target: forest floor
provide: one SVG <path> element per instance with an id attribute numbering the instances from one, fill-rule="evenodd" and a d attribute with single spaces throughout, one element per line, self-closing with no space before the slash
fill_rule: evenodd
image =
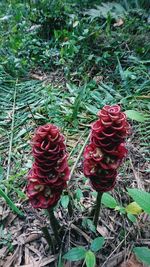
<path id="1" fill-rule="evenodd" d="M 0 144 L 1 148 L 0 164 L 0 183 L 0 267 L 78 267 L 85 266 L 89 267 L 94 265 L 85 265 L 85 260 L 73 261 L 68 261 L 62 258 L 72 247 L 83 247 L 89 250 L 91 242 L 98 237 L 104 237 L 104 243 L 101 249 L 95 252 L 96 266 L 103 267 L 133 267 L 150 266 L 140 262 L 133 252 L 134 247 L 145 247 L 150 248 L 150 215 L 143 211 L 138 213 L 128 212 L 127 206 L 134 201 L 127 192 L 128 188 L 134 188 L 148 192 L 150 187 L 150 157 L 149 153 L 150 141 L 150 107 L 149 102 L 150 70 L 149 65 L 150 61 L 148 57 L 150 36 L 149 31 L 149 18 L 146 11 L 141 10 L 116 20 L 104 17 L 100 20 L 93 20 L 89 26 L 89 21 L 83 17 L 80 23 L 76 17 L 72 30 L 57 32 L 51 45 L 55 51 L 56 47 L 60 53 L 60 65 L 58 66 L 56 54 L 52 59 L 56 61 L 51 69 L 43 69 L 40 64 L 47 64 L 51 60 L 43 41 L 43 55 L 37 44 L 33 41 L 31 35 L 27 34 L 28 42 L 23 40 L 19 48 L 15 48 L 19 34 L 10 40 L 12 46 L 9 52 L 7 63 L 3 53 L 0 54 L 2 63 L 0 70 Z M 31 207 L 26 195 L 27 175 L 31 167 L 33 159 L 31 153 L 31 139 L 36 128 L 47 123 L 54 123 L 61 129 L 66 138 L 67 150 L 69 154 L 69 164 L 71 171 L 69 186 L 73 199 L 73 214 L 68 214 L 68 204 L 65 197 L 68 191 L 64 192 L 55 210 L 55 215 L 59 220 L 62 227 L 61 234 L 62 242 L 60 248 L 54 240 L 54 247 L 50 249 L 41 230 L 43 226 L 47 225 L 53 238 L 47 214 L 44 210 L 36 210 Z M 115 188 L 109 193 L 107 201 L 103 201 L 97 228 L 93 226 L 91 211 L 96 199 L 96 194 L 82 173 L 84 147 L 89 142 L 88 138 L 91 122 L 95 120 L 97 112 L 106 104 L 120 104 L 123 111 L 129 110 L 134 112 L 128 118 L 132 130 L 127 142 L 128 155 L 119 171 Z M 27 63 L 32 67 L 23 75 L 24 66 L 17 69 L 14 58 L 11 58 L 11 53 L 16 56 L 15 49 L 22 51 L 24 60 L 28 57 L 25 45 L 35 56 Z M 18 8 L 22 8 L 23 4 L 18 4 Z M 18 208 L 20 212 L 14 210 L 14 206 Z M 37 58 L 32 49 L 37 51 Z M 1 50 L 4 51 L 4 44 L 2 44 Z M 58 49 L 57 42 L 62 45 Z M 1 32 L 5 33 L 5 26 Z M 36 32 L 37 43 L 39 37 Z M 111 208 L 112 202 L 116 204 Z M 31 66 L 32 59 L 35 63 Z"/>

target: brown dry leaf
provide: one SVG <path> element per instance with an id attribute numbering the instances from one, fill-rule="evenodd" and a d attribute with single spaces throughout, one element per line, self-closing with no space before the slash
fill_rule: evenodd
<path id="1" fill-rule="evenodd" d="M 48 257 L 46 257 L 44 258 L 29 264 L 18 266 L 14 266 L 17 267 L 43 267 L 51 263 L 57 259 L 58 255 L 52 255 Z"/>
<path id="2" fill-rule="evenodd" d="M 78 232 L 89 242 L 91 241 L 91 238 L 83 231 L 79 228 L 73 224 L 71 224 L 71 228 L 77 231 Z"/>
<path id="3" fill-rule="evenodd" d="M 19 250 L 20 250 L 19 247 L 19 245 L 15 250 L 13 254 L 14 255 L 11 255 L 6 258 L 8 260 L 4 263 L 3 267 L 10 267 L 11 266 L 13 262 L 15 262 L 18 256 Z"/>
<path id="4" fill-rule="evenodd" d="M 125 253 L 125 251 L 122 251 L 118 253 L 110 258 L 108 259 L 110 260 L 106 260 L 106 263 L 102 266 L 107 267 L 117 267 L 115 266 L 119 267 L 119 264 L 123 261 Z"/>
<path id="5" fill-rule="evenodd" d="M 5 256 L 6 251 L 7 252 L 8 247 L 7 246 L 0 249 L 0 259 L 4 258 Z"/>
<path id="6" fill-rule="evenodd" d="M 15 262 L 15 266 L 20 266 L 22 260 L 23 250 L 22 246 L 19 246 L 19 250 L 17 254 L 17 256 Z"/>
<path id="7" fill-rule="evenodd" d="M 123 25 L 124 23 L 123 19 L 120 18 L 120 19 L 116 21 L 117 22 L 112 25 L 115 27 L 119 27 Z"/>
<path id="8" fill-rule="evenodd" d="M 3 214 L 3 208 L 4 207 L 0 206 L 0 216 L 4 215 Z"/>
<path id="9" fill-rule="evenodd" d="M 6 221 L 9 215 L 10 211 L 8 210 L 6 211 L 2 211 L 2 215 L 0 216 L 0 220 L 3 221 L 5 220 Z"/>
<path id="10" fill-rule="evenodd" d="M 102 76 L 96 76 L 92 79 L 98 84 L 103 81 L 104 77 Z"/>
<path id="11" fill-rule="evenodd" d="M 124 262 L 118 267 L 143 267 L 143 264 L 139 262 L 133 254 L 132 254 L 130 258 L 130 259 L 125 262 Z"/>
<path id="12" fill-rule="evenodd" d="M 98 233 L 104 237 L 106 237 L 110 234 L 109 233 L 106 227 L 102 226 L 99 226 L 98 224 L 97 229 Z"/>
<path id="13" fill-rule="evenodd" d="M 42 81 L 46 79 L 46 75 L 42 75 L 31 73 L 30 77 L 34 79 Z"/>
<path id="14" fill-rule="evenodd" d="M 31 251 L 35 253 L 38 257 L 39 259 L 41 256 L 41 252 L 40 254 L 41 250 L 36 249 L 35 247 L 30 245 L 26 245 L 26 249 L 27 248 Z"/>
<path id="15" fill-rule="evenodd" d="M 25 261 L 25 265 L 28 265 L 30 262 L 30 255 L 29 248 L 25 246 L 25 251 L 24 252 L 25 256 L 24 257 Z"/>
<path id="16" fill-rule="evenodd" d="M 44 258 L 43 259 L 39 261 L 39 263 L 38 267 L 43 267 L 54 261 L 58 258 L 58 255 L 53 256 L 55 255 L 51 255 L 51 256 Z"/>
<path id="17" fill-rule="evenodd" d="M 27 238 L 26 237 L 25 244 L 36 240 L 40 238 L 42 235 L 42 233 L 32 233 L 34 234 L 30 234 Z"/>

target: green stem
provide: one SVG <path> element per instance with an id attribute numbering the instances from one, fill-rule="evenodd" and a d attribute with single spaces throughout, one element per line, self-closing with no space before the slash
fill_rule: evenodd
<path id="1" fill-rule="evenodd" d="M 48 230 L 47 226 L 44 226 L 41 228 L 47 242 L 49 246 L 49 248 L 52 247 L 52 240 Z"/>
<path id="2" fill-rule="evenodd" d="M 67 192 L 68 191 L 69 200 L 68 207 L 68 211 L 70 218 L 73 216 L 73 197 L 72 193 L 68 188 Z"/>
<path id="3" fill-rule="evenodd" d="M 73 216 L 73 212 L 72 203 L 72 199 L 70 198 L 68 206 L 68 211 L 70 218 Z"/>
<path id="4" fill-rule="evenodd" d="M 61 242 L 58 231 L 60 228 L 60 226 L 55 216 L 54 217 L 54 213 L 53 209 L 47 209 L 48 211 L 50 222 L 54 235 L 56 240 L 59 246 L 61 243 Z"/>
<path id="5" fill-rule="evenodd" d="M 95 212 L 94 215 L 93 222 L 95 226 L 96 228 L 97 226 L 99 217 L 101 204 L 101 200 L 103 193 L 104 192 L 98 192 L 96 202 Z"/>

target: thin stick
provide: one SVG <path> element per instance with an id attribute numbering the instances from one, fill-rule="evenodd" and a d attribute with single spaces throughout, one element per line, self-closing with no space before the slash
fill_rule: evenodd
<path id="1" fill-rule="evenodd" d="M 70 196 L 69 207 L 68 205 L 68 210 L 70 217 L 72 217 L 73 211 L 73 195 L 69 188 L 69 184 L 71 187 L 72 178 L 73 174 L 78 163 L 82 155 L 84 149 L 90 137 L 90 134 L 89 134 L 84 143 L 81 149 L 75 162 L 71 170 L 70 175 L 69 181 L 68 183 L 68 187 L 67 192 L 68 190 L 68 195 Z"/>
<path id="2" fill-rule="evenodd" d="M 101 204 L 101 200 L 103 193 L 104 192 L 98 192 L 96 202 L 95 212 L 94 215 L 93 222 L 95 226 L 96 228 L 97 226 L 97 225 L 99 217 Z"/>
<path id="3" fill-rule="evenodd" d="M 71 180 L 72 177 L 75 169 L 79 161 L 85 147 L 90 137 L 90 134 L 89 134 L 84 143 L 81 149 L 75 162 L 72 168 L 70 173 L 70 177 L 68 185 L 70 184 Z"/>
<path id="4" fill-rule="evenodd" d="M 105 265 L 111 257 L 120 246 L 124 243 L 125 239 L 123 239 L 111 253 L 106 260 L 102 265 L 101 267 L 107 266 Z M 129 231 L 126 236 L 127 239 L 128 234 L 129 236 L 130 231 Z"/>
<path id="5" fill-rule="evenodd" d="M 12 148 L 13 136 L 14 132 L 13 134 L 14 128 L 15 114 L 16 100 L 17 88 L 18 78 L 16 81 L 14 94 L 13 101 L 12 116 L 11 130 L 11 134 L 10 138 L 9 147 L 8 160 L 7 169 L 6 180 L 8 180 L 10 172 L 10 165 L 12 153 Z"/>

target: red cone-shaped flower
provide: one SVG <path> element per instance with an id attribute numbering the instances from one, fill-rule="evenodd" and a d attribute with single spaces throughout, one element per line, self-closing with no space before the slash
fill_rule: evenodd
<path id="1" fill-rule="evenodd" d="M 34 158 L 34 162 L 32 168 L 29 173 L 28 177 L 29 183 L 27 187 L 27 193 L 33 207 L 38 208 L 42 208 L 44 209 L 55 205 L 59 199 L 62 191 L 67 185 L 66 181 L 68 180 L 69 176 L 69 169 L 67 161 L 67 157 L 66 148 L 64 142 L 64 137 L 56 126 L 51 124 L 46 124 L 48 125 L 41 126 L 37 129 L 33 138 L 32 143 L 32 151 Z"/>
<path id="2" fill-rule="evenodd" d="M 126 119 L 126 115 L 120 111 L 120 106 L 117 105 L 111 106 L 106 105 L 98 114 L 99 118 L 97 121 L 92 124 L 91 129 L 90 144 L 85 147 L 84 154 L 84 172 L 85 176 L 90 178 L 91 183 L 94 189 L 99 192 L 105 192 L 110 190 L 114 187 L 116 179 L 117 174 L 117 170 L 126 154 L 127 154 L 127 150 L 125 147 L 125 139 L 129 133 L 130 128 L 128 123 Z"/>
<path id="3" fill-rule="evenodd" d="M 56 205 L 61 195 L 61 191 L 57 191 L 53 189 L 46 185 L 41 185 L 36 182 L 29 182 L 28 186 L 27 187 L 27 193 L 29 197 L 31 204 L 34 208 L 40 208 L 45 209 L 49 207 L 52 207 Z"/>

